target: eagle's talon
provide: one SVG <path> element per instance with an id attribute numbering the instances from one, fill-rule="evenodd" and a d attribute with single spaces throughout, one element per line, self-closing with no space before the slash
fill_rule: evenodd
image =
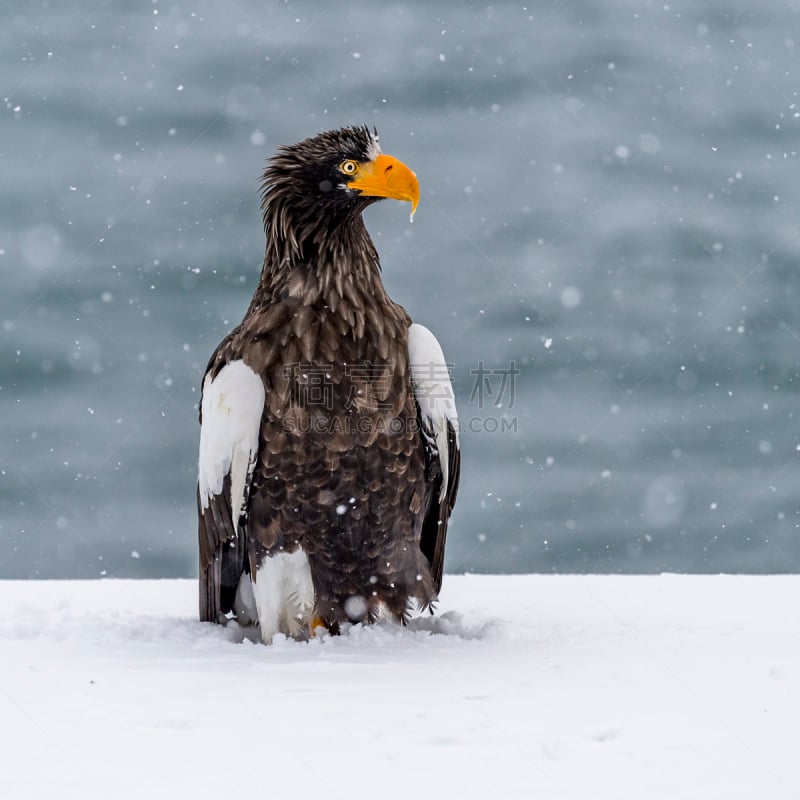
<path id="1" fill-rule="evenodd" d="M 311 619 L 309 623 L 309 634 L 310 638 L 316 638 L 319 630 L 320 636 L 329 631 L 323 618 L 315 615 Z"/>

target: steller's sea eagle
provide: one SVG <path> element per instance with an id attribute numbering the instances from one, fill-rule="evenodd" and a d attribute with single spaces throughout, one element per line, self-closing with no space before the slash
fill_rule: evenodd
<path id="1" fill-rule="evenodd" d="M 261 196 L 267 247 L 259 283 L 242 322 L 226 336 L 211 357 L 202 383 L 198 490 L 200 619 L 223 623 L 231 612 L 244 624 L 257 623 L 265 643 L 279 632 L 302 640 L 321 626 L 335 633 L 343 622 L 372 622 L 383 609 L 402 623 L 414 604 L 429 608 L 441 587 L 446 531 L 458 488 L 460 465 L 457 416 L 446 362 L 436 338 L 389 298 L 381 280 L 379 256 L 361 217 L 365 208 L 383 197 L 411 202 L 413 216 L 420 196 L 416 175 L 399 160 L 381 153 L 376 133 L 362 126 L 323 133 L 277 151 L 264 172 Z"/>

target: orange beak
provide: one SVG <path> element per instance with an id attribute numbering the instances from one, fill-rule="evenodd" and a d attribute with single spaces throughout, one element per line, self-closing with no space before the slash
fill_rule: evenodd
<path id="1" fill-rule="evenodd" d="M 354 179 L 347 184 L 348 188 L 360 191 L 362 195 L 395 199 L 410 202 L 412 206 L 411 215 L 412 220 L 419 202 L 419 188 L 416 174 L 399 160 L 391 156 L 381 154 L 373 161 L 361 164 L 358 172 Z"/>

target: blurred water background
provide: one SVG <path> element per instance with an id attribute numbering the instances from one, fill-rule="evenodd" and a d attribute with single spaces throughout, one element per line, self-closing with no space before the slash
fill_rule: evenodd
<path id="1" fill-rule="evenodd" d="M 391 295 L 437 334 L 452 365 L 464 428 L 462 490 L 449 538 L 448 571 L 783 572 L 800 569 L 800 437 L 798 359 L 800 353 L 798 9 L 783 0 L 715 0 L 700 3 L 621 0 L 479 4 L 457 2 L 380 4 L 202 0 L 146 3 L 3 1 L 0 17 L 0 577 L 181 576 L 196 574 L 194 482 L 196 471 L 198 385 L 210 351 L 243 314 L 258 277 L 264 248 L 256 185 L 265 160 L 278 146 L 342 124 L 376 124 L 385 150 L 406 162 L 419 174 L 423 199 L 413 226 L 399 203 L 383 203 L 367 212 Z"/>

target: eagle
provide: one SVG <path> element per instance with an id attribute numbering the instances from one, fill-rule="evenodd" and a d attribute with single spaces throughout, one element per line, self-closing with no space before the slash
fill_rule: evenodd
<path id="1" fill-rule="evenodd" d="M 386 197 L 410 202 L 412 219 L 420 198 L 417 177 L 402 161 L 381 152 L 376 131 L 365 126 L 325 132 L 279 150 L 267 163 L 260 188 L 266 247 L 261 277 L 242 321 L 222 341 L 211 356 L 202 381 L 198 485 L 200 620 L 221 623 L 235 617 L 242 625 L 258 625 L 265 644 L 278 633 L 303 641 L 323 629 L 337 634 L 344 623 L 370 623 L 383 615 L 405 624 L 414 609 L 431 609 L 441 588 L 446 535 L 459 484 L 460 460 L 458 421 L 447 364 L 437 339 L 389 297 L 382 281 L 379 255 L 361 216 L 366 207 Z"/>

